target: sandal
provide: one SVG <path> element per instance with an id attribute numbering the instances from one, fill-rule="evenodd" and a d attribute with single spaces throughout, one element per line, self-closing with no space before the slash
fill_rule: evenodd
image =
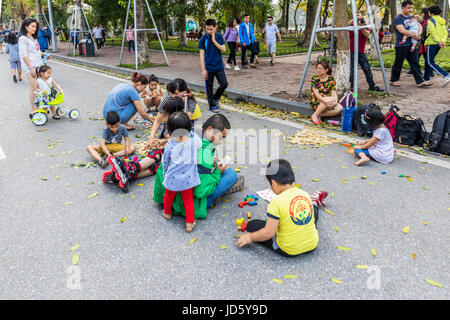
<path id="1" fill-rule="evenodd" d="M 172 214 L 169 215 L 165 214 L 164 210 L 163 212 L 164 218 L 167 220 L 171 220 L 172 218 Z"/>
<path id="2" fill-rule="evenodd" d="M 105 167 L 109 164 L 108 163 L 104 157 L 103 159 L 97 162 L 100 167 L 103 168 L 107 168 Z"/>
<path id="3" fill-rule="evenodd" d="M 390 85 L 396 87 L 400 87 L 401 85 L 396 82 L 390 82 Z"/>
<path id="4" fill-rule="evenodd" d="M 186 223 L 186 227 L 185 231 L 189 233 L 191 233 L 194 229 L 197 223 L 195 220 L 193 223 Z"/>
<path id="5" fill-rule="evenodd" d="M 61 118 L 61 116 L 57 115 L 53 115 L 52 119 L 53 118 L 55 120 L 60 120 Z"/>

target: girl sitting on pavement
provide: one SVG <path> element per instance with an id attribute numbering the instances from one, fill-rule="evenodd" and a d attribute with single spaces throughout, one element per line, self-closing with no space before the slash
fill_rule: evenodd
<path id="1" fill-rule="evenodd" d="M 152 74 L 149 78 L 149 91 L 145 92 L 146 91 L 143 92 L 144 104 L 145 104 L 147 108 L 147 112 L 150 112 L 152 107 L 154 107 L 156 111 L 157 110 L 162 101 L 163 91 L 159 84 L 159 80 L 156 76 Z"/>
<path id="2" fill-rule="evenodd" d="M 185 214 L 186 232 L 192 232 L 196 225 L 194 204 L 193 197 L 193 188 L 200 184 L 200 180 L 197 165 L 197 152 L 202 146 L 201 139 L 192 130 L 192 124 L 187 114 L 183 112 L 176 112 L 171 115 L 167 122 L 167 127 L 172 139 L 169 140 L 166 146 L 162 161 L 163 174 L 164 178 L 163 184 L 165 188 L 164 203 L 164 217 L 168 220 L 172 219 L 172 205 L 176 195 L 179 191 L 184 202 Z"/>
<path id="3" fill-rule="evenodd" d="M 295 179 L 295 175 L 289 162 L 284 159 L 270 161 L 267 167 L 266 177 L 270 185 L 272 190 L 277 196 L 270 201 L 267 211 L 267 221 L 255 219 L 250 220 L 247 225 L 247 232 L 238 239 L 236 243 L 240 248 L 253 242 L 258 242 L 265 246 L 286 257 L 290 257 L 313 251 L 317 247 L 319 239 L 317 224 L 319 209 L 318 205 L 323 205 L 322 201 L 326 198 L 328 192 L 320 190 L 314 193 L 314 198 L 304 191 L 294 185 Z"/>
<path id="4" fill-rule="evenodd" d="M 63 93 L 63 89 L 60 86 L 52 77 L 52 70 L 50 66 L 46 65 L 42 65 L 36 69 L 37 77 L 37 81 L 38 89 L 36 89 L 36 92 L 47 92 L 48 97 L 49 101 L 53 100 L 58 92 Z M 53 115 L 53 119 L 58 120 L 62 118 L 56 112 L 55 106 L 50 108 Z M 37 108 L 39 105 L 36 99 L 35 103 Z"/>
<path id="5" fill-rule="evenodd" d="M 365 142 L 354 146 L 354 155 L 361 159 L 353 164 L 357 166 L 368 162 L 372 159 L 383 164 L 387 164 L 393 161 L 394 157 L 394 147 L 392 137 L 388 129 L 384 125 L 385 117 L 379 109 L 371 108 L 365 112 L 364 118 L 367 123 L 373 130 L 373 137 Z"/>
<path id="6" fill-rule="evenodd" d="M 311 117 L 311 119 L 314 124 L 318 124 L 322 123 L 322 117 L 332 117 L 341 114 L 343 107 L 339 104 L 336 89 L 336 82 L 332 75 L 332 70 L 327 61 L 318 61 L 316 64 L 316 72 L 313 76 L 311 82 L 311 87 L 312 93 L 310 101 L 311 106 L 315 112 Z"/>

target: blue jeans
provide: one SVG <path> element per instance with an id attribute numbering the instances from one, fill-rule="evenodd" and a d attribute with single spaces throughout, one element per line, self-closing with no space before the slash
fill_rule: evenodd
<path id="1" fill-rule="evenodd" d="M 110 111 L 116 111 L 119 115 L 121 123 L 121 124 L 125 124 L 127 122 L 136 114 L 137 110 L 134 104 L 130 103 L 123 108 L 116 106 L 109 106 L 104 108 L 103 113 L 104 117 L 106 118 L 107 113 Z"/>
<path id="2" fill-rule="evenodd" d="M 354 153 L 357 157 L 361 152 L 368 156 L 368 157 L 372 159 L 372 158 L 368 150 L 369 149 L 356 149 L 355 148 Z"/>
<path id="3" fill-rule="evenodd" d="M 435 63 L 435 58 L 438 53 L 440 49 L 439 45 L 435 44 L 436 45 L 430 45 L 426 46 L 427 55 L 423 57 L 427 58 L 426 59 L 425 64 L 425 69 L 424 80 L 428 82 L 433 71 L 434 70 L 435 71 L 444 77 L 448 77 L 448 73 Z"/>
<path id="4" fill-rule="evenodd" d="M 220 181 L 213 193 L 209 196 L 207 198 L 207 208 L 211 208 L 212 204 L 220 197 L 228 191 L 238 180 L 238 176 L 236 172 L 232 169 L 231 168 L 227 168 L 222 176 Z"/>

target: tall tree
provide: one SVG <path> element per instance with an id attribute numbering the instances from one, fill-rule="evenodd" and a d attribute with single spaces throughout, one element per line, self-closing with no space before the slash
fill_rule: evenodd
<path id="1" fill-rule="evenodd" d="M 41 22 L 42 15 L 43 13 L 41 4 L 40 0 L 35 0 L 36 8 L 36 16 L 37 20 L 40 25 L 44 22 L 42 20 Z"/>
<path id="2" fill-rule="evenodd" d="M 147 49 L 148 43 L 148 39 L 146 35 L 147 33 L 143 31 L 137 33 L 136 52 L 138 60 L 138 64 L 141 65 L 149 62 L 150 58 L 149 53 Z M 134 0 L 136 5 L 136 29 L 146 29 L 145 20 L 145 10 L 147 10 L 145 6 L 145 0 Z"/>
<path id="3" fill-rule="evenodd" d="M 311 40 L 315 17 L 318 6 L 318 0 L 307 0 L 306 19 L 306 24 L 304 32 L 304 36 L 301 41 L 297 44 L 300 46 L 307 45 L 310 45 L 309 44 Z M 314 46 L 319 46 L 316 35 L 314 35 Z"/>
<path id="4" fill-rule="evenodd" d="M 391 24 L 393 24 L 394 19 L 397 15 L 397 1 L 395 0 L 388 0 L 389 2 L 389 8 L 391 19 Z"/>
<path id="5" fill-rule="evenodd" d="M 337 31 L 337 66 L 335 72 L 335 78 L 337 85 L 337 89 L 338 95 L 350 89 L 350 71 L 351 63 L 350 44 L 349 35 L 347 31 Z M 347 26 L 348 22 L 348 13 L 347 8 L 348 8 L 346 0 L 335 0 L 336 20 L 336 27 L 342 27 Z"/>

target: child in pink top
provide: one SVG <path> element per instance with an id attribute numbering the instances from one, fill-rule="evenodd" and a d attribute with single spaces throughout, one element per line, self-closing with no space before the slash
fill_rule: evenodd
<path id="1" fill-rule="evenodd" d="M 131 56 L 131 48 L 133 48 L 133 53 L 135 53 L 135 43 L 134 32 L 131 25 L 130 26 L 129 24 L 128 29 L 126 32 L 126 36 L 128 43 L 128 47 L 129 53 Z"/>

